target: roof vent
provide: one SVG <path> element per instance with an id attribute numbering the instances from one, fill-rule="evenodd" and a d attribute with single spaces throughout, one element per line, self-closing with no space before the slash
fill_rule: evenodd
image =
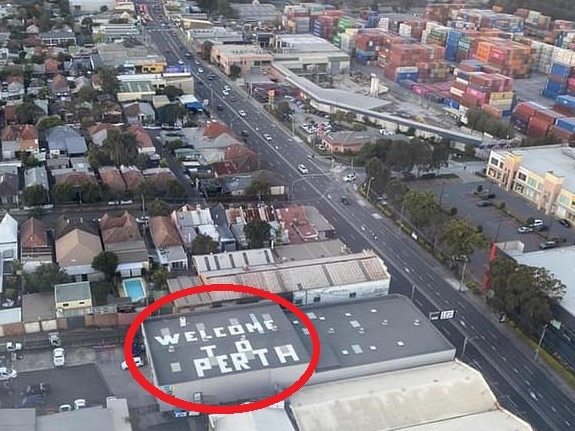
<path id="1" fill-rule="evenodd" d="M 396 344 L 400 347 L 402 347 L 406 344 L 402 341 L 397 341 Z"/>
<path id="2" fill-rule="evenodd" d="M 294 325 L 298 325 L 299 323 L 299 321 L 298 320 L 293 320 L 292 322 Z"/>
<path id="3" fill-rule="evenodd" d="M 179 318 L 180 326 L 181 327 L 185 327 L 187 323 L 186 318 L 187 317 L 183 316 Z"/>
<path id="4" fill-rule="evenodd" d="M 365 335 L 365 329 L 362 327 L 361 326 L 358 330 L 358 333 L 363 335 L 364 333 Z"/>
<path id="5" fill-rule="evenodd" d="M 348 355 L 349 353 L 349 351 L 345 350 L 343 350 L 341 351 L 343 355 Z"/>
<path id="6" fill-rule="evenodd" d="M 331 328 L 328 328 L 328 334 L 335 334 L 335 329 L 333 327 L 329 327 Z"/>
<path id="7" fill-rule="evenodd" d="M 420 321 L 419 319 L 415 319 L 414 321 L 414 325 L 416 326 L 420 326 Z"/>
<path id="8" fill-rule="evenodd" d="M 353 315 L 351 313 L 347 312 L 344 314 L 346 317 L 350 317 Z"/>
<path id="9" fill-rule="evenodd" d="M 376 309 L 371 309 L 370 312 L 372 313 L 376 313 L 379 311 Z"/>
<path id="10" fill-rule="evenodd" d="M 320 321 L 324 321 L 325 319 L 325 317 L 324 316 L 320 316 L 319 319 Z"/>
<path id="11" fill-rule="evenodd" d="M 377 347 L 373 345 L 370 345 L 369 348 L 371 351 L 377 351 Z"/>
<path id="12" fill-rule="evenodd" d="M 174 345 L 170 345 L 169 347 L 168 345 L 168 352 L 172 353 L 175 352 L 175 347 Z"/>
<path id="13" fill-rule="evenodd" d="M 388 320 L 386 319 L 384 319 L 381 323 L 382 326 L 387 326 L 388 324 Z"/>

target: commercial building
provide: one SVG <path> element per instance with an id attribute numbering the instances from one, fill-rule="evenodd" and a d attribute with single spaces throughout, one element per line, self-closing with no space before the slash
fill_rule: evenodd
<path id="1" fill-rule="evenodd" d="M 217 258 L 204 259 L 196 257 L 194 261 L 199 274 L 193 285 L 222 284 L 245 285 L 263 289 L 284 297 L 299 306 L 344 301 L 351 299 L 370 298 L 387 295 L 391 277 L 384 263 L 375 253 L 368 251 L 361 253 L 333 256 L 307 260 L 276 262 L 269 251 L 260 253 L 249 253 L 242 251 L 224 253 Z M 211 292 L 207 294 L 190 297 L 185 302 L 179 305 L 180 309 L 194 310 L 238 303 L 246 300 L 245 295 L 234 292 Z M 177 291 L 181 286 L 175 282 L 169 285 L 171 291 Z M 225 257 L 232 255 L 231 259 Z"/>
<path id="2" fill-rule="evenodd" d="M 222 44 L 213 46 L 211 52 L 211 62 L 219 67 L 221 71 L 227 75 L 231 75 L 231 66 L 234 65 L 240 68 L 242 74 L 247 74 L 253 69 L 261 69 L 271 66 L 273 58 L 272 54 L 254 45 L 226 45 Z"/>
<path id="3" fill-rule="evenodd" d="M 212 404 L 245 402 L 271 395 L 293 383 L 307 367 L 312 351 L 309 332 L 299 320 L 290 313 L 282 310 L 279 305 L 266 302 L 206 311 L 150 318 L 144 322 L 142 331 L 155 385 L 179 398 Z M 317 384 L 451 361 L 455 355 L 455 350 L 443 336 L 405 296 L 391 296 L 304 308 L 318 333 L 322 347 L 318 366 L 308 385 Z M 160 402 L 160 409 L 165 412 L 173 407 Z"/>
<path id="4" fill-rule="evenodd" d="M 202 54 L 203 44 L 206 42 L 211 42 L 215 45 L 230 45 L 228 44 L 240 45 L 244 43 L 243 35 L 240 33 L 225 27 L 212 27 L 214 28 L 192 29 L 186 31 L 186 41 L 191 50 L 198 54 Z"/>
<path id="5" fill-rule="evenodd" d="M 501 149 L 493 149 L 490 154 L 486 172 L 487 177 L 501 187 L 514 192 L 534 205 L 537 209 L 560 218 L 565 218 L 575 223 L 575 149 L 559 145 L 536 147 L 509 150 Z"/>
<path id="6" fill-rule="evenodd" d="M 250 3 L 230 3 L 231 8 L 237 13 L 239 21 L 243 23 L 249 22 L 258 23 L 260 26 L 266 23 L 271 24 L 278 20 L 280 15 L 273 4 L 260 4 L 259 0 L 254 0 Z"/>

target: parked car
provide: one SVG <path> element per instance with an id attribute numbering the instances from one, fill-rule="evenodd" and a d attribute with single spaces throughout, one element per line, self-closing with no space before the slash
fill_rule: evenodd
<path id="1" fill-rule="evenodd" d="M 45 396 L 51 392 L 51 384 L 42 382 L 37 384 L 28 385 L 25 390 L 23 394 L 24 396 L 28 396 L 39 395 Z"/>
<path id="2" fill-rule="evenodd" d="M 266 133 L 264 133 L 263 136 L 266 141 L 270 141 L 272 140 L 272 136 L 270 134 Z"/>
<path id="3" fill-rule="evenodd" d="M 539 248 L 543 250 L 547 249 L 551 249 L 557 247 L 558 244 L 556 240 L 546 240 L 539 244 Z"/>
<path id="4" fill-rule="evenodd" d="M 343 181 L 346 182 L 352 182 L 356 180 L 357 179 L 357 175 L 355 173 L 352 173 L 348 174 L 343 177 Z"/>
<path id="5" fill-rule="evenodd" d="M 534 231 L 534 229 L 528 226 L 522 226 L 518 228 L 517 232 L 520 234 L 530 233 Z"/>
<path id="6" fill-rule="evenodd" d="M 241 132 L 241 136 L 244 137 L 245 137 L 249 136 L 249 132 L 246 130 L 242 130 Z"/>
<path id="7" fill-rule="evenodd" d="M 203 73 L 204 69 L 203 71 L 203 68 L 199 68 L 197 69 L 198 73 Z"/>
<path id="8" fill-rule="evenodd" d="M 87 407 L 87 403 L 85 399 L 78 399 L 74 400 L 74 409 L 77 410 L 82 409 L 80 408 L 85 408 Z"/>
<path id="9" fill-rule="evenodd" d="M 494 205 L 488 200 L 483 200 L 476 203 L 478 204 L 475 204 L 479 207 L 486 207 Z"/>
<path id="10" fill-rule="evenodd" d="M 479 195 L 483 200 L 492 199 L 496 197 L 495 193 L 491 192 L 487 190 L 483 192 Z"/>
<path id="11" fill-rule="evenodd" d="M 142 358 L 140 357 L 133 357 L 134 361 L 137 367 L 139 368 L 144 366 L 144 362 Z M 128 366 L 127 361 L 123 361 L 121 364 L 122 371 L 123 370 L 128 370 Z"/>
<path id="12" fill-rule="evenodd" d="M 18 405 L 16 405 L 16 408 L 32 408 L 45 405 L 46 401 L 43 395 L 29 395 L 31 396 L 26 396 L 22 398 L 22 399 Z"/>
<path id="13" fill-rule="evenodd" d="M 57 348 L 53 349 L 53 363 L 55 367 L 61 367 L 65 365 L 65 352 L 64 348 Z"/>
<path id="14" fill-rule="evenodd" d="M 0 381 L 7 381 L 5 380 L 15 379 L 18 375 L 17 371 L 13 369 L 6 367 L 0 367 Z"/>
<path id="15" fill-rule="evenodd" d="M 59 412 L 65 412 L 73 410 L 73 406 L 69 404 L 62 404 L 64 405 L 60 405 L 58 409 Z"/>
<path id="16" fill-rule="evenodd" d="M 340 199 L 341 203 L 344 205 L 350 205 L 350 203 L 346 196 L 342 196 Z"/>
<path id="17" fill-rule="evenodd" d="M 558 219 L 558 223 L 565 227 L 570 228 L 573 226 L 572 222 L 567 219 L 562 218 L 564 219 Z"/>
<path id="18" fill-rule="evenodd" d="M 302 164 L 299 164 L 297 168 L 301 174 L 308 174 L 309 172 L 306 166 Z"/>
<path id="19" fill-rule="evenodd" d="M 238 113 L 241 117 L 246 117 L 247 114 L 246 113 L 244 110 L 239 110 Z"/>

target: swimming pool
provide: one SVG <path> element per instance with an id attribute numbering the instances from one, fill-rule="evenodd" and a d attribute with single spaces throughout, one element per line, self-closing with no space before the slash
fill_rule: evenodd
<path id="1" fill-rule="evenodd" d="M 143 278 L 131 278 L 122 281 L 123 289 L 126 297 L 130 297 L 134 303 L 147 297 Z"/>

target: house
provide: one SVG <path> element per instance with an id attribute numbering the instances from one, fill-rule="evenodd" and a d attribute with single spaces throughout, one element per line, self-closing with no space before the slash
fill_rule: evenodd
<path id="1" fill-rule="evenodd" d="M 170 217 L 154 217 L 150 219 L 149 227 L 152 240 L 156 249 L 158 259 L 161 265 L 170 271 L 175 270 L 182 270 L 188 268 L 188 261 L 187 256 L 182 246 L 182 242 L 178 233 L 171 221 Z"/>
<path id="2" fill-rule="evenodd" d="M 222 204 L 218 202 L 218 204 L 210 208 L 210 211 L 213 222 L 217 229 L 219 240 L 219 250 L 224 252 L 231 251 L 236 251 L 236 239 L 227 221 L 226 210 Z"/>
<path id="3" fill-rule="evenodd" d="M 172 169 L 165 167 L 167 168 L 153 168 L 147 169 L 143 171 L 144 178 L 154 183 L 157 191 L 162 192 L 166 192 L 169 182 L 177 179 L 171 170 Z"/>
<path id="4" fill-rule="evenodd" d="M 135 190 L 141 185 L 144 180 L 144 177 L 142 173 L 137 167 L 133 166 L 121 166 L 120 170 L 125 182 L 126 186 L 128 190 Z"/>
<path id="5" fill-rule="evenodd" d="M 16 158 L 19 153 L 24 152 L 32 154 L 38 154 L 39 150 L 38 137 L 38 131 L 36 126 L 27 124 L 23 125 L 19 124 L 7 125 L 0 134 L 2 145 L 2 155 L 4 160 L 8 160 Z"/>
<path id="6" fill-rule="evenodd" d="M 44 72 L 46 75 L 53 76 L 59 72 L 60 70 L 60 62 L 57 60 L 53 58 L 47 58 L 44 62 Z"/>
<path id="7" fill-rule="evenodd" d="M 152 138 L 148 132 L 140 125 L 132 124 L 127 130 L 133 134 L 136 138 L 136 143 L 138 147 L 140 153 L 146 154 L 150 155 L 155 153 L 156 151 Z"/>
<path id="8" fill-rule="evenodd" d="M 1 99 L 6 101 L 9 100 L 15 101 L 16 100 L 20 100 L 24 95 L 26 90 L 25 89 L 23 78 L 19 76 L 10 76 L 6 78 L 7 85 L 2 85 L 1 95 Z"/>
<path id="9" fill-rule="evenodd" d="M 108 186 L 109 190 L 114 193 L 119 194 L 123 194 L 126 190 L 126 185 L 123 177 L 117 167 L 113 166 L 107 166 L 101 167 L 98 170 L 102 183 Z"/>
<path id="10" fill-rule="evenodd" d="M 44 189 L 49 190 L 49 183 L 47 171 L 45 166 L 42 165 L 29 168 L 24 171 L 24 186 L 25 188 L 38 185 L 41 185 Z"/>
<path id="11" fill-rule="evenodd" d="M 146 245 L 141 235 L 139 227 L 135 219 L 129 212 L 126 211 L 118 216 L 110 216 L 107 212 L 101 219 L 99 224 L 102 240 L 106 251 L 112 252 L 118 256 L 118 266 L 117 271 L 121 276 L 125 278 L 141 276 L 143 270 L 149 270 L 149 265 L 148 254 Z"/>
<path id="12" fill-rule="evenodd" d="M 315 241 L 319 239 L 319 235 L 318 232 L 313 225 L 311 225 L 306 216 L 305 207 L 298 205 L 276 209 L 277 220 L 279 223 L 282 231 L 287 231 L 290 243 L 299 243 L 309 241 Z"/>
<path id="13" fill-rule="evenodd" d="M 183 208 L 173 211 L 171 215 L 171 219 L 176 228 L 183 243 L 186 248 L 191 248 L 194 241 L 197 235 L 196 229 L 194 224 L 194 220 L 191 211 L 184 210 Z"/>
<path id="14" fill-rule="evenodd" d="M 342 131 L 325 134 L 322 140 L 322 144 L 326 147 L 328 152 L 332 153 L 355 152 L 353 153 L 359 152 L 362 147 L 366 144 L 375 142 L 382 137 L 377 131 L 365 130 L 367 131 Z"/>
<path id="15" fill-rule="evenodd" d="M 172 219 L 180 231 L 181 235 L 188 231 L 193 227 L 198 234 L 204 235 L 210 237 L 215 242 L 219 244 L 220 238 L 217 228 L 212 219 L 211 213 L 209 208 L 203 208 L 199 205 L 194 206 L 187 204 L 172 213 Z M 188 235 L 188 241 L 184 240 L 184 242 L 189 242 L 191 246 L 191 243 L 194 239 Z M 183 226 L 181 231 L 179 226 Z"/>
<path id="16" fill-rule="evenodd" d="M 34 270 L 35 267 L 41 264 L 52 262 L 52 247 L 48 240 L 46 225 L 41 220 L 31 217 L 21 224 L 20 235 L 21 261 L 24 269 L 28 271 Z"/>
<path id="17" fill-rule="evenodd" d="M 51 156 L 59 156 L 65 154 L 69 156 L 76 156 L 85 155 L 87 151 L 87 146 L 85 138 L 76 130 L 68 126 L 58 126 L 48 130 L 46 133 L 46 139 L 48 146 L 49 152 Z"/>
<path id="18" fill-rule="evenodd" d="M 12 173 L 4 172 L 0 174 L 0 201 L 2 204 L 13 205 L 17 205 L 19 201 L 19 179 L 18 175 Z"/>
<path id="19" fill-rule="evenodd" d="M 49 84 L 50 91 L 52 96 L 60 98 L 61 97 L 68 97 L 70 94 L 70 87 L 66 77 L 60 74 L 56 74 L 52 80 Z"/>
<path id="20" fill-rule="evenodd" d="M 0 254 L 1 252 L 3 262 L 12 262 L 13 260 L 18 258 L 18 222 L 8 213 L 6 213 L 0 222 Z"/>
<path id="21" fill-rule="evenodd" d="M 146 102 L 137 101 L 123 105 L 124 115 L 128 124 L 147 125 L 154 125 L 156 120 L 155 111 L 150 103 Z"/>
<path id="22" fill-rule="evenodd" d="M 39 38 L 42 44 L 46 46 L 61 46 L 76 45 L 76 38 L 73 32 L 56 32 L 50 32 L 40 33 Z M 71 7 L 72 11 L 74 9 Z"/>
<path id="23" fill-rule="evenodd" d="M 92 267 L 93 259 L 102 251 L 101 238 L 97 235 L 75 227 L 74 229 L 60 237 L 56 241 L 56 260 L 59 266 L 78 281 L 100 280 L 104 275 Z"/>
<path id="24" fill-rule="evenodd" d="M 334 226 L 323 216 L 315 206 L 305 206 L 304 208 L 305 216 L 309 223 L 314 227 L 318 234 L 318 240 L 324 240 L 333 239 L 337 237 Z"/>
<path id="25" fill-rule="evenodd" d="M 58 169 L 52 170 L 52 176 L 54 177 L 56 184 L 61 183 L 66 183 L 71 185 L 75 188 L 80 188 L 89 183 L 97 183 L 97 181 L 94 173 L 86 169 L 64 168 L 66 169 Z"/>
<path id="26" fill-rule="evenodd" d="M 71 283 L 59 284 L 54 285 L 54 295 L 56 312 L 56 316 L 60 318 L 64 317 L 79 316 L 87 314 L 91 311 L 92 301 L 90 282 L 85 281 Z"/>
<path id="27" fill-rule="evenodd" d="M 111 124 L 107 123 L 100 123 L 88 128 L 88 133 L 94 144 L 98 146 L 102 146 L 107 136 L 107 131 L 110 129 L 115 128 L 115 126 Z"/>
<path id="28" fill-rule="evenodd" d="M 220 162 L 214 163 L 211 167 L 216 177 L 219 177 L 225 175 L 233 175 L 241 173 L 248 173 L 260 169 L 261 165 L 261 161 L 257 154 L 244 145 L 240 144 L 234 144 L 225 148 L 223 152 L 224 159 Z"/>

